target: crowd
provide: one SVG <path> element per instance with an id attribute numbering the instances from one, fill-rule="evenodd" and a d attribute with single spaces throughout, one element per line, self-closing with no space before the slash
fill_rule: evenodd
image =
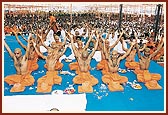
<path id="1" fill-rule="evenodd" d="M 14 86 L 11 88 L 11 92 L 17 92 L 24 91 L 26 86 L 31 86 L 35 81 L 32 75 L 31 77 L 31 72 L 39 68 L 37 63 L 39 56 L 47 62 L 44 66 L 47 70 L 46 75 L 41 77 L 37 81 L 37 92 L 51 92 L 53 84 L 61 84 L 62 78 L 58 75 L 57 71 L 62 69 L 63 65 L 59 60 L 61 56 L 65 53 L 67 47 L 70 47 L 72 51 L 71 59 L 76 59 L 77 62 L 69 64 L 70 69 L 76 71 L 77 76 L 75 76 L 73 80 L 74 84 L 81 84 L 83 85 L 78 87 L 78 92 L 93 92 L 93 86 L 98 83 L 98 79 L 91 75 L 89 71 L 90 69 L 90 62 L 96 52 L 98 50 L 101 58 L 97 68 L 98 70 L 102 70 L 102 81 L 107 84 L 110 91 L 123 91 L 123 86 L 121 85 L 128 81 L 127 77 L 121 76 L 117 73 L 120 63 L 120 61 L 124 59 L 128 56 L 131 58 L 126 64 L 126 67 L 133 69 L 137 75 L 138 82 L 144 82 L 146 87 L 149 89 L 161 89 L 161 86 L 156 82 L 161 79 L 161 76 L 157 74 L 153 74 L 148 71 L 150 60 L 154 59 L 158 59 L 164 55 L 164 46 L 163 48 L 164 40 L 164 25 L 160 25 L 158 33 L 157 40 L 155 40 L 154 35 L 153 23 L 138 22 L 134 20 L 130 21 L 122 21 L 120 29 L 118 26 L 118 20 L 111 20 L 107 17 L 101 18 L 93 14 L 88 14 L 72 15 L 72 21 L 70 15 L 66 14 L 59 15 L 55 16 L 53 12 L 49 12 L 41 15 L 37 14 L 19 14 L 15 15 L 11 14 L 5 14 L 4 27 L 4 33 L 14 35 L 19 43 L 19 44 L 23 44 L 19 41 L 18 36 L 24 34 L 29 35 L 27 42 L 27 46 L 23 46 L 26 51 L 25 55 L 23 55 L 20 49 L 16 48 L 14 52 L 10 51 L 10 46 L 8 46 L 4 39 L 5 46 L 11 57 L 13 58 L 15 67 L 18 74 L 5 77 L 5 82 Z M 135 53 L 138 53 L 139 61 L 138 65 L 132 58 L 135 58 Z M 42 54 L 47 51 L 47 56 Z M 141 49 L 144 55 L 140 53 Z"/>

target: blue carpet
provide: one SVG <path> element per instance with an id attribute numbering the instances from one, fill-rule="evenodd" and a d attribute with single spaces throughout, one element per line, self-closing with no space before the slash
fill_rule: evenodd
<path id="1" fill-rule="evenodd" d="M 159 83 L 161 85 L 163 89 L 161 90 L 149 90 L 145 87 L 143 83 L 139 83 L 142 87 L 142 89 L 140 90 L 136 90 L 130 87 L 129 83 L 125 86 L 124 87 L 124 91 L 122 92 L 109 92 L 108 89 L 103 89 L 101 88 L 103 83 L 101 82 L 102 75 L 101 71 L 95 70 L 97 69 L 90 70 L 90 73 L 99 80 L 99 83 L 93 87 L 95 92 L 86 94 L 87 98 L 87 104 L 86 111 L 164 111 L 164 68 L 159 65 L 155 62 L 151 61 L 150 65 L 149 70 L 152 73 L 159 73 L 162 77 Z M 24 92 L 16 93 L 9 93 L 11 86 L 7 85 L 9 84 L 4 83 L 4 95 L 6 96 L 21 95 L 44 95 L 48 93 L 36 93 L 37 79 L 45 75 L 46 71 L 44 67 L 45 61 L 41 59 L 38 60 L 39 67 L 37 71 L 32 72 L 32 76 L 34 76 L 35 80 L 36 80 L 33 86 L 30 86 L 34 89 L 30 89 L 30 87 L 26 87 L 25 91 Z M 17 72 L 16 71 L 13 65 L 13 61 L 6 50 L 5 48 L 4 53 L 4 77 L 8 75 L 14 74 Z M 63 81 L 61 85 L 53 85 L 52 91 L 53 90 L 63 90 L 69 86 L 69 84 L 73 84 L 72 80 L 74 76 L 68 75 L 58 75 L 62 77 L 62 81 Z M 13 52 L 15 50 L 14 49 L 18 47 L 22 49 L 23 54 L 25 54 L 25 52 L 23 48 L 19 45 L 14 36 L 7 36 L 6 35 L 5 40 Z M 126 76 L 130 82 L 131 82 L 136 79 L 136 75 L 131 71 L 123 74 L 122 73 L 118 73 L 123 76 Z M 62 61 L 64 65 L 62 70 L 67 70 L 73 73 L 76 73 L 73 71 L 69 70 L 69 63 Z M 91 61 L 91 68 L 92 68 L 96 67 L 97 63 L 93 58 Z M 124 67 L 125 60 L 122 60 L 120 64 L 120 68 L 125 69 L 125 65 Z M 69 47 L 65 53 L 67 57 L 68 56 L 72 53 Z M 78 86 L 80 85 L 73 85 L 76 90 L 75 94 L 77 94 Z M 20 40 L 26 45 L 26 42 L 19 36 Z M 138 61 L 137 55 L 136 57 L 136 61 Z"/>

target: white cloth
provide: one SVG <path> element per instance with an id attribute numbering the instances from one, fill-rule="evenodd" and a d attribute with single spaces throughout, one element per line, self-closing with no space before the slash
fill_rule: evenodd
<path id="1" fill-rule="evenodd" d="M 4 96 L 3 99 L 3 105 L 2 111 L 5 113 L 24 113 L 41 112 L 51 112 L 49 111 L 53 108 L 57 108 L 60 112 L 84 112 L 86 108 L 87 103 L 86 94 L 84 93 L 82 94 L 74 94 L 68 95 L 68 94 L 50 95 L 24 95 L 8 96 Z"/>
<path id="2" fill-rule="evenodd" d="M 51 43 L 54 41 L 55 41 L 54 38 L 53 33 L 54 35 L 54 31 L 52 30 L 50 30 L 46 37 L 46 42 Z"/>
<path id="3" fill-rule="evenodd" d="M 62 43 L 63 42 L 65 38 L 66 35 L 64 30 L 62 28 L 61 33 L 60 37 Z"/>
<path id="4" fill-rule="evenodd" d="M 101 56 L 101 51 L 96 51 L 92 58 L 96 60 L 98 62 L 100 62 L 102 57 Z"/>
<path id="5" fill-rule="evenodd" d="M 115 46 L 113 50 L 115 50 L 119 53 L 127 53 L 122 49 L 122 45 L 120 41 L 119 41 L 117 45 Z M 112 39 L 111 34 L 109 38 L 110 46 L 111 46 L 117 41 L 118 37 L 118 33 L 116 31 L 115 34 L 113 38 Z M 127 45 L 124 40 L 124 47 L 127 48 Z"/>

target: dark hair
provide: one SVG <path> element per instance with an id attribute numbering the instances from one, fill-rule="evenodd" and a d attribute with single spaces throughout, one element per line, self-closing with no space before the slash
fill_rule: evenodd
<path id="1" fill-rule="evenodd" d="M 61 35 L 61 31 L 57 31 L 56 35 L 59 36 Z"/>
<path id="2" fill-rule="evenodd" d="M 78 40 L 81 40 L 81 37 L 80 36 L 76 36 L 77 41 Z"/>

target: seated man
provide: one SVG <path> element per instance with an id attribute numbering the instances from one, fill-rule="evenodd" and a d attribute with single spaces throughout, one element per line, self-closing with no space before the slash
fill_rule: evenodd
<path id="1" fill-rule="evenodd" d="M 38 60 L 38 56 L 33 46 L 33 43 L 30 41 L 30 45 L 29 43 L 30 48 L 28 54 L 28 69 L 30 72 L 31 73 L 33 71 L 37 70 L 39 66 L 38 66 L 37 62 Z M 16 39 L 21 46 L 26 50 L 27 48 L 19 39 L 17 33 L 13 30 L 12 30 L 16 37 Z M 24 38 L 24 36 L 20 33 L 22 37 L 27 41 L 26 38 Z M 31 38 L 29 39 L 32 40 L 33 39 L 31 35 Z"/>
<path id="2" fill-rule="evenodd" d="M 81 55 L 83 51 L 85 51 L 89 46 L 89 44 L 92 38 L 92 34 L 91 36 L 90 34 L 89 39 L 85 46 L 83 48 L 83 44 L 82 41 L 77 41 L 78 49 L 76 46 L 74 50 L 76 50 L 76 52 L 77 52 Z M 70 64 L 69 65 L 70 70 L 76 70 L 76 74 L 80 73 L 79 72 L 79 67 L 78 62 L 74 62 Z M 72 45 L 74 45 L 73 41 L 72 43 L 71 41 Z M 89 65 L 89 69 L 90 71 L 90 67 Z"/>
<path id="3" fill-rule="evenodd" d="M 104 43 L 104 48 L 102 45 L 103 48 L 101 50 L 101 55 L 102 59 L 97 65 L 97 70 L 101 70 L 102 68 L 102 73 L 103 75 L 107 73 L 109 71 L 108 68 L 107 64 L 108 64 L 107 60 L 105 56 L 106 51 L 105 53 L 106 50 L 109 54 L 112 48 L 113 49 L 117 44 L 120 40 L 122 35 L 124 34 L 122 33 L 115 43 L 111 46 L 109 46 L 110 42 L 106 39 L 107 40 L 102 39 L 102 40 Z"/>
<path id="4" fill-rule="evenodd" d="M 135 46 L 134 46 L 131 51 L 130 53 L 126 58 L 125 66 L 129 69 L 135 70 L 134 69 L 140 68 L 140 66 L 138 62 L 135 62 L 135 58 L 136 52 Z M 123 39 L 121 39 L 122 47 L 124 51 L 128 51 L 129 50 L 125 48 L 123 44 Z M 145 49 L 146 45 L 147 44 L 144 44 L 142 49 L 139 50 L 142 51 Z"/>
<path id="5" fill-rule="evenodd" d="M 139 49 L 137 45 L 136 46 L 138 54 L 140 66 L 140 69 L 135 69 L 135 71 L 133 71 L 137 74 L 137 78 L 139 82 L 144 82 L 147 88 L 150 89 L 162 89 L 162 87 L 156 82 L 161 79 L 161 78 L 160 74 L 151 74 L 148 70 L 151 58 L 155 56 L 157 53 L 162 47 L 164 43 L 162 40 L 162 42 L 158 47 L 156 51 L 151 54 L 150 55 L 150 50 L 149 48 L 145 48 L 144 52 L 144 56 L 141 55 Z"/>
<path id="6" fill-rule="evenodd" d="M 28 55 L 30 47 L 30 38 L 29 36 L 28 43 L 25 55 L 22 56 L 22 54 L 21 49 L 17 48 L 15 49 L 14 54 L 10 49 L 8 45 L 7 45 L 5 41 L 4 40 L 4 44 L 6 48 L 9 53 L 9 55 L 13 58 L 14 62 L 14 65 L 16 69 L 17 73 L 18 74 L 12 75 L 8 75 L 10 76 L 5 77 L 4 81 L 10 85 L 14 85 L 13 86 L 10 91 L 11 92 L 21 92 L 25 90 L 25 86 L 29 86 L 33 85 L 35 81 L 33 77 L 32 75 L 31 77 L 30 71 L 28 69 Z"/>
<path id="7" fill-rule="evenodd" d="M 64 53 L 66 49 L 65 47 L 64 51 L 60 52 L 58 50 L 54 50 L 51 48 L 48 49 L 48 55 L 46 56 L 42 55 L 37 49 L 35 46 L 35 42 L 34 44 L 35 50 L 36 50 L 38 55 L 44 59 L 46 60 L 46 64 L 48 72 L 47 70 L 46 75 L 38 79 L 37 83 L 38 83 L 36 92 L 41 92 L 45 93 L 47 92 L 51 92 L 52 88 L 53 85 L 56 84 L 61 84 L 62 80 L 62 78 L 61 77 L 56 74 L 58 74 L 56 70 L 55 71 L 55 66 L 58 60 Z"/>
<path id="8" fill-rule="evenodd" d="M 113 50 L 112 53 L 111 57 L 110 55 L 106 50 L 105 48 L 105 53 L 106 51 L 105 55 L 106 57 L 108 62 L 107 66 L 109 70 L 104 76 L 103 74 L 102 81 L 107 84 L 110 91 L 122 91 L 125 89 L 119 84 L 123 84 L 127 82 L 128 80 L 128 78 L 123 76 L 121 76 L 117 73 L 118 71 L 119 65 L 121 60 L 125 58 L 130 52 L 134 45 L 134 41 L 131 46 L 127 52 L 123 55 L 121 56 L 119 56 L 117 51 Z"/>
<path id="9" fill-rule="evenodd" d="M 91 87 L 95 85 L 99 82 L 98 81 L 95 77 L 94 79 L 94 76 L 90 75 L 89 71 L 90 69 L 90 62 L 97 48 L 99 39 L 99 35 L 97 35 L 97 39 L 98 38 L 94 48 L 93 51 L 89 54 L 87 50 L 81 52 L 83 53 L 81 54 L 76 50 L 74 45 L 73 44 L 73 36 L 71 35 L 69 35 L 71 39 L 72 48 L 74 52 L 75 56 L 79 66 L 79 71 L 78 75 L 73 78 L 74 85 L 75 84 L 82 84 L 86 82 L 87 82 L 88 85 L 87 86 L 88 88 L 85 88 L 86 85 L 79 86 L 78 88 L 78 92 L 93 92 L 93 90 L 88 87 L 90 87 L 93 88 Z M 84 89 L 86 90 L 81 90 Z"/>
<path id="10" fill-rule="evenodd" d="M 43 45 L 47 50 L 50 48 L 51 48 L 55 51 L 54 52 L 58 53 L 57 52 L 62 50 L 62 48 L 63 50 L 66 43 L 66 37 L 64 41 L 65 42 L 59 42 L 59 40 L 58 36 L 55 35 L 55 42 L 52 42 L 50 47 L 46 46 L 44 43 L 42 38 L 40 37 L 38 38 L 40 38 Z M 61 70 L 63 66 L 63 65 L 60 61 L 59 63 L 59 59 L 58 59 L 55 65 L 55 70 Z M 45 63 L 44 67 L 47 68 L 47 66 Z"/>

